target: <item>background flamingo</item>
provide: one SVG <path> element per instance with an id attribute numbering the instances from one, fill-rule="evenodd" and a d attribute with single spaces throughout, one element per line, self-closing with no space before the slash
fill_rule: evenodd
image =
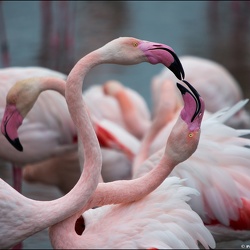
<path id="1" fill-rule="evenodd" d="M 125 86 L 118 81 L 114 80 L 106 81 L 103 86 L 105 94 L 113 97 L 117 101 L 120 108 L 120 113 L 122 113 L 122 117 L 126 127 L 128 131 L 139 139 L 141 139 L 147 130 L 151 122 L 150 119 L 150 112 L 145 101 L 141 95 L 132 89 Z"/>
<path id="2" fill-rule="evenodd" d="M 179 57 L 182 63 L 184 68 L 185 68 L 186 80 L 192 82 L 193 86 L 197 89 L 204 99 L 207 104 L 206 106 L 206 110 L 213 113 L 223 108 L 227 107 L 231 107 L 238 102 L 243 99 L 243 94 L 241 88 L 239 84 L 229 71 L 222 65 L 214 61 L 204 58 L 190 55 Z M 233 116 L 227 121 L 227 124 L 236 128 L 250 128 L 250 116 L 248 112 L 245 108 L 243 108 Z M 170 72 L 164 69 L 155 77 L 158 81 L 162 81 L 166 79 L 173 81 L 175 81 Z M 219 91 L 220 95 L 217 95 Z"/>
<path id="3" fill-rule="evenodd" d="M 15 188 L 20 191 L 21 187 L 19 183 L 20 181 L 20 167 L 28 163 L 43 160 L 45 156 L 53 155 L 53 154 L 76 148 L 77 145 L 73 145 L 74 138 L 76 137 L 76 130 L 68 112 L 66 103 L 63 97 L 52 91 L 48 91 L 47 93 L 43 93 L 28 116 L 19 132 L 22 141 L 25 148 L 25 153 L 20 152 L 13 148 L 3 135 L 1 132 L 0 137 L 1 144 L 0 151 L 0 158 L 5 161 L 13 163 L 14 169 L 14 175 L 17 179 L 14 179 Z M 0 69 L 1 82 L 0 83 L 1 92 L 0 105 L 0 116 L 2 121 L 2 119 L 6 103 L 6 96 L 8 91 L 15 83 L 17 81 L 24 78 L 36 76 L 51 76 L 62 79 L 65 79 L 65 75 L 55 71 L 39 67 L 9 67 L 11 68 Z"/>

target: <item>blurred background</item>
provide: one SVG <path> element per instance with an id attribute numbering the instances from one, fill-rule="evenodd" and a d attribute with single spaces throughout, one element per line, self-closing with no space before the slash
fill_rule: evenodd
<path id="1" fill-rule="evenodd" d="M 41 66 L 53 69 L 68 74 L 73 66 L 80 58 L 115 38 L 122 36 L 131 36 L 144 40 L 148 40 L 167 44 L 173 48 L 178 56 L 187 55 L 194 55 L 214 60 L 226 67 L 241 85 L 245 98 L 250 98 L 250 15 L 250 2 L 246 1 L 0 1 L 0 10 L 2 14 L 2 20 L 0 20 L 0 38 L 2 55 L 0 67 L 11 66 Z M 97 67 L 87 75 L 85 89 L 92 84 L 100 84 L 109 79 L 116 79 L 139 92 L 146 100 L 150 108 L 151 102 L 150 86 L 152 77 L 162 71 L 162 65 L 150 65 L 145 63 L 133 66 L 101 65 Z M 53 199 L 61 195 L 56 189 L 39 185 L 33 186 L 29 184 L 24 184 L 24 194 L 30 197 L 40 199 Z M 31 237 L 24 242 L 24 248 L 51 248 L 48 237 L 47 230 Z M 0 175 L 8 176 L 8 169 Z M 5 53 L 8 49 L 9 56 Z"/>

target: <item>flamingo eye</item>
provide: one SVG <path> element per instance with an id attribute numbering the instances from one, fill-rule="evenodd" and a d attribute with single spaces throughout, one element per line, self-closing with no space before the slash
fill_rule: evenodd
<path id="1" fill-rule="evenodd" d="M 191 139 L 193 137 L 193 133 L 189 133 L 188 137 L 189 136 Z"/>
<path id="2" fill-rule="evenodd" d="M 137 47 L 138 46 L 138 42 L 133 42 L 133 47 Z"/>

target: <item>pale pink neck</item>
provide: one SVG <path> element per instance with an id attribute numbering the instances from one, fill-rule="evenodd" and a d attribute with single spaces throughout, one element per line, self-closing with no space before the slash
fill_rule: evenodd
<path id="1" fill-rule="evenodd" d="M 59 92 L 62 96 L 65 96 L 65 92 L 66 84 L 65 80 L 57 78 L 51 77 L 43 77 L 41 78 L 40 79 L 40 89 L 41 91 L 52 90 Z"/>
<path id="2" fill-rule="evenodd" d="M 148 128 L 149 127 L 149 123 L 148 121 L 141 118 L 136 111 L 137 109 L 125 90 L 122 90 L 115 94 L 115 96 L 120 106 L 122 114 L 122 116 L 127 127 L 130 132 L 138 138 L 141 139 L 145 132 Z"/>
<path id="3" fill-rule="evenodd" d="M 149 156 L 150 147 L 160 131 L 170 122 L 173 120 L 176 120 L 179 114 L 179 110 L 182 108 L 177 108 L 173 111 L 172 109 L 169 109 L 170 104 L 169 106 L 166 102 L 166 105 L 162 105 L 153 120 L 150 127 L 147 131 L 141 143 L 141 145 L 139 151 L 134 160 L 132 171 L 132 175 L 136 174 L 136 173 L 140 166 Z"/>
<path id="4" fill-rule="evenodd" d="M 169 158 L 164 154 L 158 165 L 149 172 L 143 176 L 139 178 L 127 181 L 127 180 L 116 181 L 108 183 L 99 183 L 96 190 L 87 203 L 82 209 L 71 217 L 55 225 L 50 228 L 50 237 L 53 244 L 62 244 L 57 240 L 61 238 L 67 230 L 68 235 L 69 233 L 68 239 L 74 239 L 74 241 L 82 240 L 77 235 L 75 231 L 75 223 L 78 218 L 87 210 L 95 207 L 107 205 L 112 204 L 121 204 L 133 202 L 138 200 L 144 197 L 156 189 L 167 177 L 171 172 L 177 163 L 175 163 Z"/>
<path id="5" fill-rule="evenodd" d="M 147 195 L 156 189 L 168 176 L 176 165 L 173 161 L 164 154 L 157 166 L 153 168 L 150 172 L 139 178 L 127 181 L 127 180 L 116 181 L 108 183 L 99 183 L 97 189 L 91 197 L 86 206 L 83 210 L 86 210 L 93 207 L 106 205 L 111 204 L 129 203 L 140 199 Z"/>

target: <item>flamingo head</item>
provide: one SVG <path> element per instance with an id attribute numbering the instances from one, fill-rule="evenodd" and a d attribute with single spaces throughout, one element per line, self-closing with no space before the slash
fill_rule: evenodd
<path id="1" fill-rule="evenodd" d="M 19 81 L 10 89 L 7 95 L 6 100 L 6 105 L 4 114 L 1 125 L 1 132 L 12 145 L 19 151 L 23 151 L 23 148 L 20 142 L 18 135 L 18 129 L 21 125 L 24 119 L 27 114 L 31 109 L 36 101 L 38 97 L 40 92 L 39 85 L 35 83 L 35 78 L 32 78 L 20 81 Z"/>
<path id="2" fill-rule="evenodd" d="M 173 161 L 175 165 L 187 159 L 194 153 L 197 148 L 199 142 L 200 134 L 200 130 L 201 124 L 205 109 L 205 105 L 203 100 L 199 94 L 191 84 L 184 80 L 183 81 L 189 88 L 189 89 L 182 85 L 177 82 L 177 86 L 181 93 L 184 103 L 184 105 L 181 111 L 178 119 L 175 126 L 174 126 L 167 142 L 166 153 L 171 155 Z"/>
<path id="3" fill-rule="evenodd" d="M 137 39 L 132 37 L 120 37 L 104 45 L 101 49 L 105 49 L 105 53 L 102 54 L 104 62 L 111 63 L 122 64 L 126 65 L 135 64 L 143 62 L 148 62 L 152 64 L 156 64 L 160 63 L 164 65 L 172 71 L 178 79 L 182 80 L 185 76 L 183 68 L 181 63 L 178 57 L 175 53 L 173 49 L 167 45 L 159 43 L 142 40 Z"/>

